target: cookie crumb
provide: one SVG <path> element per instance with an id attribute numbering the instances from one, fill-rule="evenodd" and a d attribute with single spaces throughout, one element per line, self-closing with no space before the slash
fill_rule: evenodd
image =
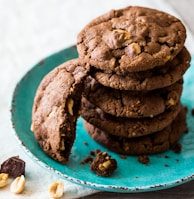
<path id="1" fill-rule="evenodd" d="M 169 165 L 167 164 L 163 165 L 166 167 L 169 167 Z"/>
<path id="2" fill-rule="evenodd" d="M 87 156 L 82 162 L 79 163 L 81 164 L 84 165 L 82 164 L 92 163 L 93 159 L 91 156 Z"/>
<path id="3" fill-rule="evenodd" d="M 182 148 L 182 145 L 179 143 L 177 143 L 170 148 L 176 153 L 180 153 Z"/>
<path id="4" fill-rule="evenodd" d="M 175 159 L 178 164 L 179 160 L 180 159 Z"/>
<path id="5" fill-rule="evenodd" d="M 127 159 L 127 156 L 125 155 L 120 155 L 119 157 L 122 159 Z"/>
<path id="6" fill-rule="evenodd" d="M 88 143 L 85 141 L 82 143 L 86 146 L 88 146 Z"/>
<path id="7" fill-rule="evenodd" d="M 140 177 L 136 176 L 134 177 L 137 179 Z"/>
<path id="8" fill-rule="evenodd" d="M 194 107 L 191 111 L 192 116 L 194 116 Z"/>
<path id="9" fill-rule="evenodd" d="M 90 151 L 90 155 L 95 156 L 96 154 L 96 152 L 94 151 Z"/>
<path id="10" fill-rule="evenodd" d="M 114 158 L 113 160 L 110 155 L 107 154 L 109 153 L 103 152 L 99 152 L 96 156 L 94 160 L 92 161 L 91 166 L 91 171 L 92 171 L 98 175 L 99 176 L 107 177 L 113 174 L 113 173 L 117 168 L 117 162 Z"/>
<path id="11" fill-rule="evenodd" d="M 102 151 L 100 149 L 96 149 L 96 154 L 100 153 Z"/>
<path id="12" fill-rule="evenodd" d="M 146 155 L 140 155 L 139 154 L 138 159 L 139 162 L 147 165 L 150 161 L 149 157 Z"/>
<path id="13" fill-rule="evenodd" d="M 186 128 L 184 133 L 187 134 L 188 134 L 189 130 L 190 129 Z"/>
<path id="14" fill-rule="evenodd" d="M 169 156 L 167 155 L 163 156 L 166 158 L 169 158 Z"/>
<path id="15" fill-rule="evenodd" d="M 188 111 L 188 107 L 186 105 L 184 108 L 187 113 Z"/>

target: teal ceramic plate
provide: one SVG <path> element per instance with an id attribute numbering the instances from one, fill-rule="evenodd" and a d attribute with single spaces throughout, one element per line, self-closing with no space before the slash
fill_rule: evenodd
<path id="1" fill-rule="evenodd" d="M 34 95 L 39 84 L 44 75 L 58 65 L 67 60 L 77 57 L 77 52 L 75 47 L 70 47 L 46 58 L 33 67 L 21 80 L 16 86 L 12 101 L 12 122 L 15 129 L 15 133 L 21 146 L 35 161 L 46 169 L 53 173 L 55 173 L 61 177 L 74 183 L 93 188 L 107 191 L 118 192 L 144 192 L 151 191 L 173 187 L 189 181 L 194 178 L 194 126 L 191 124 L 194 122 L 194 118 L 191 114 L 191 109 L 194 108 L 194 59 L 192 65 L 185 75 L 184 90 L 182 97 L 182 103 L 188 107 L 187 121 L 188 123 L 189 132 L 183 136 L 181 140 L 182 146 L 182 151 L 179 155 L 170 150 L 164 153 L 150 156 L 150 164 L 146 166 L 138 162 L 136 157 L 132 157 L 130 156 L 125 159 L 123 159 L 117 154 L 107 150 L 91 139 L 91 138 L 86 132 L 83 126 L 83 121 L 80 117 L 77 123 L 77 129 L 76 138 L 69 161 L 67 165 L 63 165 L 49 158 L 41 149 L 37 143 L 32 132 L 30 131 L 31 119 L 31 112 Z M 107 151 L 118 161 L 118 170 L 110 177 L 106 178 L 97 176 L 93 173 L 90 170 L 89 164 L 80 164 L 89 154 L 91 150 L 94 150 L 99 149 L 103 151 Z"/>

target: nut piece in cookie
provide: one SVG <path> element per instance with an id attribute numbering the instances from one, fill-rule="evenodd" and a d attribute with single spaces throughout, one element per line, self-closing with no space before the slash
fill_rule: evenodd
<path id="1" fill-rule="evenodd" d="M 40 145 L 47 155 L 59 162 L 63 163 L 67 163 L 70 153 L 75 137 L 75 129 L 77 117 L 79 116 L 80 103 L 83 89 L 84 80 L 88 73 L 90 68 L 89 64 L 86 63 L 79 59 L 75 59 L 64 63 L 53 70 L 44 77 L 37 90 L 34 100 L 32 115 L 32 124 L 31 129 L 34 133 L 35 137 Z"/>
<path id="2" fill-rule="evenodd" d="M 114 158 L 113 160 L 110 155 L 109 155 L 105 152 L 99 152 L 91 164 L 91 171 L 95 172 L 97 175 L 107 177 L 111 175 L 112 175 L 112 174 L 117 168 L 117 162 Z"/>

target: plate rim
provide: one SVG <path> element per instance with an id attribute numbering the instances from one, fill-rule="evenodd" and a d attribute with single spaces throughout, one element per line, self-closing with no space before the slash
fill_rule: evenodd
<path id="1" fill-rule="evenodd" d="M 116 186 L 108 185 L 104 185 L 92 182 L 86 181 L 72 177 L 57 170 L 51 166 L 47 164 L 41 160 L 31 151 L 28 148 L 18 134 L 14 124 L 14 120 L 15 104 L 15 99 L 17 95 L 17 91 L 21 83 L 26 77 L 29 73 L 33 72 L 34 69 L 44 60 L 51 57 L 56 55 L 64 51 L 64 50 L 68 50 L 73 48 L 76 46 L 71 46 L 61 50 L 51 54 L 51 55 L 47 56 L 40 61 L 32 67 L 20 78 L 15 87 L 12 95 L 11 102 L 11 110 L 10 112 L 11 116 L 11 121 L 13 129 L 13 133 L 20 146 L 27 154 L 32 160 L 43 168 L 48 171 L 50 171 L 64 179 L 70 182 L 90 188 L 100 190 L 115 192 L 129 193 L 146 192 L 155 191 L 174 187 L 191 181 L 194 179 L 194 172 L 191 174 L 180 179 L 165 183 L 151 185 L 134 187 L 126 186 L 120 186 L 114 185 Z"/>
<path id="2" fill-rule="evenodd" d="M 104 185 L 99 184 L 82 180 L 69 176 L 55 169 L 51 166 L 47 164 L 42 161 L 37 157 L 30 151 L 19 137 L 15 131 L 14 129 L 14 134 L 16 138 L 19 143 L 21 148 L 23 148 L 23 149 L 29 157 L 31 157 L 33 161 L 43 168 L 49 172 L 50 171 L 59 176 L 65 180 L 70 181 L 68 182 L 74 183 L 78 185 L 86 186 L 86 187 L 98 190 L 102 190 L 111 192 L 128 193 L 148 192 L 161 190 L 170 188 L 184 184 L 193 180 L 194 178 L 194 173 L 183 178 L 166 183 L 160 184 L 151 185 L 135 187 L 120 186 Z"/>

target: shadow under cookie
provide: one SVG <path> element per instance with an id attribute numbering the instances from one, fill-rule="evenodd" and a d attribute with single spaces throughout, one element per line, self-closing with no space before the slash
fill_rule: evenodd
<path id="1" fill-rule="evenodd" d="M 186 119 L 185 114 L 186 116 L 185 110 L 183 107 L 180 112 L 171 124 L 166 127 L 162 130 L 158 132 L 153 133 L 153 134 L 135 138 L 123 138 L 125 137 L 111 135 L 108 131 L 106 132 L 85 121 L 84 120 L 85 127 L 88 132 L 93 139 L 98 142 L 102 145 L 111 150 L 117 153 L 128 155 L 140 155 L 153 154 L 163 152 L 168 149 L 172 147 L 173 147 L 173 145 L 177 143 L 177 142 L 181 136 L 186 130 Z"/>
<path id="2" fill-rule="evenodd" d="M 136 118 L 116 117 L 111 115 L 104 112 L 93 104 L 88 101 L 84 98 L 82 98 L 81 111 L 81 115 L 85 120 L 99 128 L 104 131 L 117 136 L 128 137 L 137 137 L 150 134 L 161 130 L 170 124 L 175 118 L 179 112 L 182 106 L 180 102 L 175 106 L 174 106 L 167 110 L 163 113 L 159 115 L 154 117 L 140 118 Z"/>
<path id="3" fill-rule="evenodd" d="M 183 75 L 186 71 L 190 65 L 191 56 L 190 55 L 186 48 L 184 47 L 181 51 L 171 62 L 167 62 L 165 65 L 157 67 L 153 69 L 141 72 L 134 72 L 128 73 L 125 75 L 120 74 L 101 70 L 102 71 L 98 70 L 97 71 L 93 73 L 93 77 L 102 85 L 116 89 L 125 90 L 152 90 L 165 87 L 170 85 L 181 79 Z"/>

